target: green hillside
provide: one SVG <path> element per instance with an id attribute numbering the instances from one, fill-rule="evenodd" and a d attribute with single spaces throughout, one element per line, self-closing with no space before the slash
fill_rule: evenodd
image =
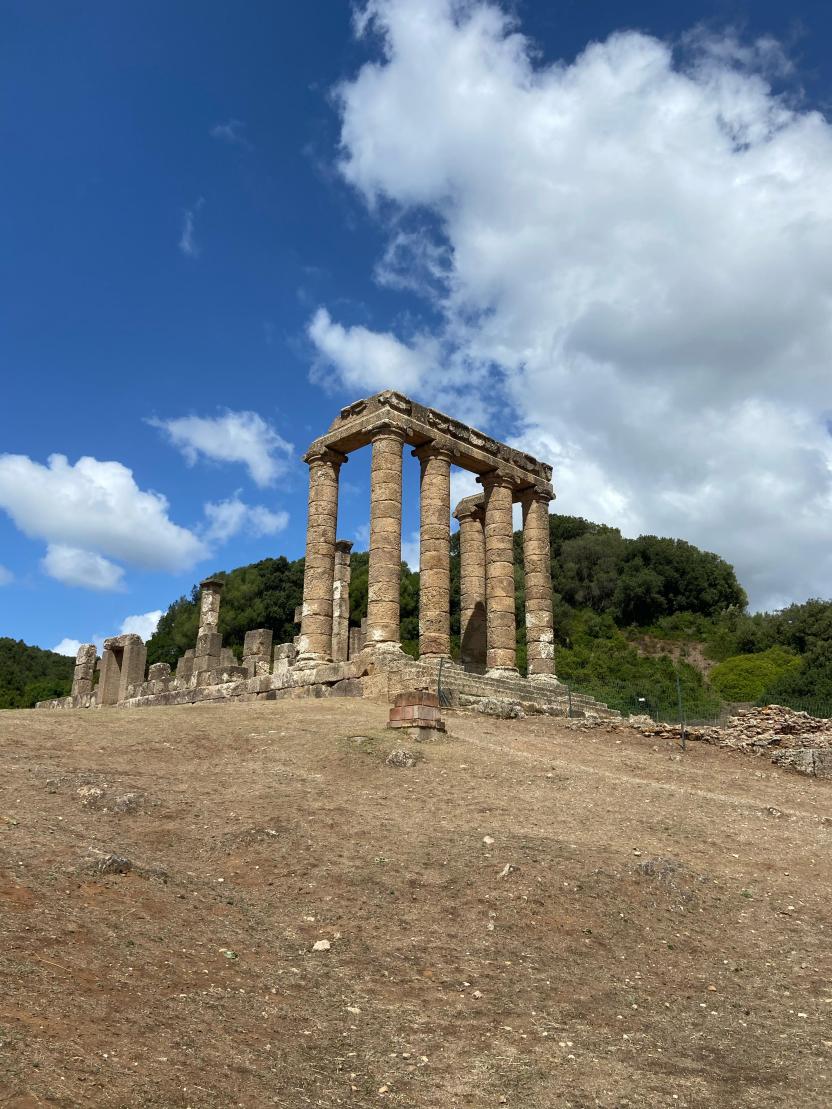
<path id="1" fill-rule="evenodd" d="M 69 695 L 74 667 L 73 659 L 8 638 L 0 638 L 0 708 L 22 708 L 31 707 L 38 701 Z"/>

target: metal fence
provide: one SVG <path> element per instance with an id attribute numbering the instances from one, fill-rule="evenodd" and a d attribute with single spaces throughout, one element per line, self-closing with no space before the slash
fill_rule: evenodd
<path id="1" fill-rule="evenodd" d="M 588 695 L 626 715 L 645 715 L 658 722 L 694 726 L 721 726 L 740 709 L 766 705 L 771 702 L 762 699 L 755 702 L 730 702 L 722 700 L 714 691 L 706 687 L 692 687 L 684 682 L 677 673 L 674 680 L 659 686 L 643 685 L 610 680 L 606 681 L 585 682 L 560 679 L 571 691 Z M 792 709 L 802 711 L 819 718 L 832 718 L 832 699 L 790 698 L 781 703 Z"/>

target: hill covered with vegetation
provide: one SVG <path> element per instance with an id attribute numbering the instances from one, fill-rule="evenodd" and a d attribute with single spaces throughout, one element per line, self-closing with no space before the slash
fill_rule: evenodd
<path id="1" fill-rule="evenodd" d="M 8 638 L 0 638 L 0 708 L 19 708 L 32 707 L 37 701 L 69 695 L 74 667 L 73 659 Z"/>
<path id="2" fill-rule="evenodd" d="M 677 704 L 677 677 L 687 705 L 702 716 L 717 712 L 722 701 L 775 699 L 800 706 L 806 699 L 832 698 L 832 604 L 815 600 L 775 613 L 749 615 L 746 595 L 732 567 L 723 559 L 684 541 L 650 536 L 627 539 L 616 529 L 571 516 L 552 514 L 550 525 L 558 677 L 626 709 Z M 281 556 L 227 572 L 220 626 L 225 642 L 239 654 L 247 629 L 270 627 L 279 643 L 298 634 L 293 615 L 302 598 L 303 560 L 289 561 Z M 149 661 L 175 662 L 195 642 L 198 617 L 197 588 L 171 605 L 149 643 Z M 418 648 L 419 575 L 401 564 L 401 633 L 404 648 L 415 655 Z M 367 611 L 368 554 L 353 553 L 350 596 L 351 624 L 358 624 Z M 525 665 L 523 613 L 522 532 L 515 533 L 519 663 Z M 457 535 L 452 538 L 452 632 L 454 653 L 459 645 L 459 557 Z M 660 647 L 649 653 L 642 648 L 645 637 Z"/>

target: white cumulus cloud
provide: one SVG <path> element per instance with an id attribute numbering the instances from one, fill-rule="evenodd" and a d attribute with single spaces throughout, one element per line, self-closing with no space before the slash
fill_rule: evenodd
<path id="1" fill-rule="evenodd" d="M 557 507 L 624 527 L 685 537 L 732 559 L 757 606 L 828 593 L 832 572 L 832 466 L 829 377 L 832 360 L 832 124 L 822 115 L 771 91 L 770 75 L 788 76 L 789 66 L 776 42 L 690 36 L 677 48 L 642 33 L 625 32 L 591 44 L 570 63 L 541 57 L 499 5 L 474 0 L 372 0 L 357 22 L 378 54 L 337 91 L 342 122 L 340 172 L 390 230 L 377 276 L 420 293 L 442 322 L 429 358 L 396 334 L 343 327 L 321 308 L 310 325 L 311 338 L 349 386 L 412 389 L 432 404 L 453 389 L 516 441 L 556 463 Z"/>
<path id="2" fill-rule="evenodd" d="M 189 416 L 169 419 L 152 419 L 147 422 L 163 431 L 174 446 L 181 451 L 189 465 L 194 465 L 200 459 L 245 465 L 253 481 L 261 487 L 273 484 L 286 470 L 294 449 L 292 444 L 283 439 L 271 425 L 255 412 L 229 410 L 216 417 Z"/>
<path id="3" fill-rule="evenodd" d="M 209 539 L 220 543 L 225 542 L 243 530 L 256 537 L 275 534 L 285 529 L 289 520 L 288 512 L 282 510 L 273 511 L 263 506 L 249 506 L 236 496 L 220 502 L 209 502 L 204 505 L 204 511 L 208 522 L 207 535 Z"/>
<path id="4" fill-rule="evenodd" d="M 160 494 L 138 488 L 131 470 L 118 462 L 82 457 L 73 465 L 62 454 L 51 455 L 46 466 L 23 455 L 0 455 L 0 506 L 27 537 L 43 540 L 49 545 L 42 565 L 49 575 L 65 583 L 97 589 L 119 589 L 123 571 L 111 558 L 142 569 L 176 571 L 188 568 L 209 553 L 203 539 L 169 519 L 167 499 Z"/>
<path id="5" fill-rule="evenodd" d="M 122 622 L 118 634 L 138 634 L 145 642 L 153 635 L 163 614 L 162 610 L 154 610 L 143 614 L 127 616 Z"/>
<path id="6" fill-rule="evenodd" d="M 90 589 L 98 591 L 116 591 L 122 588 L 124 569 L 101 555 L 91 551 L 62 544 L 50 544 L 41 563 L 44 573 L 65 585 Z"/>
<path id="7" fill-rule="evenodd" d="M 401 391 L 416 390 L 434 366 L 434 344 L 425 339 L 418 339 L 413 346 L 402 342 L 391 334 L 374 332 L 361 325 L 346 327 L 333 321 L 325 308 L 319 308 L 308 325 L 308 334 L 320 355 L 320 363 L 315 372 L 315 380 L 326 384 L 328 370 L 335 369 L 337 379 L 343 386 L 361 391 L 376 392 L 388 387 L 393 381 Z"/>
<path id="8" fill-rule="evenodd" d="M 65 656 L 76 657 L 78 651 L 82 645 L 81 641 L 69 638 L 64 638 L 55 646 L 51 648 L 54 653 Z"/>

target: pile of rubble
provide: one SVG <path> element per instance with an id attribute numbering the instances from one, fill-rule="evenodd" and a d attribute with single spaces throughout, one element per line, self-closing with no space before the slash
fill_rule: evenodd
<path id="1" fill-rule="evenodd" d="M 813 717 L 804 712 L 777 705 L 741 709 L 722 726 L 687 726 L 686 731 L 687 738 L 755 755 L 768 754 L 772 762 L 812 776 L 832 778 L 832 720 Z M 631 715 L 624 727 L 634 728 L 647 737 L 679 738 L 680 725 L 657 722 L 645 715 Z M 615 729 L 608 721 L 585 721 L 572 722 L 571 727 L 578 730 L 602 726 Z"/>

